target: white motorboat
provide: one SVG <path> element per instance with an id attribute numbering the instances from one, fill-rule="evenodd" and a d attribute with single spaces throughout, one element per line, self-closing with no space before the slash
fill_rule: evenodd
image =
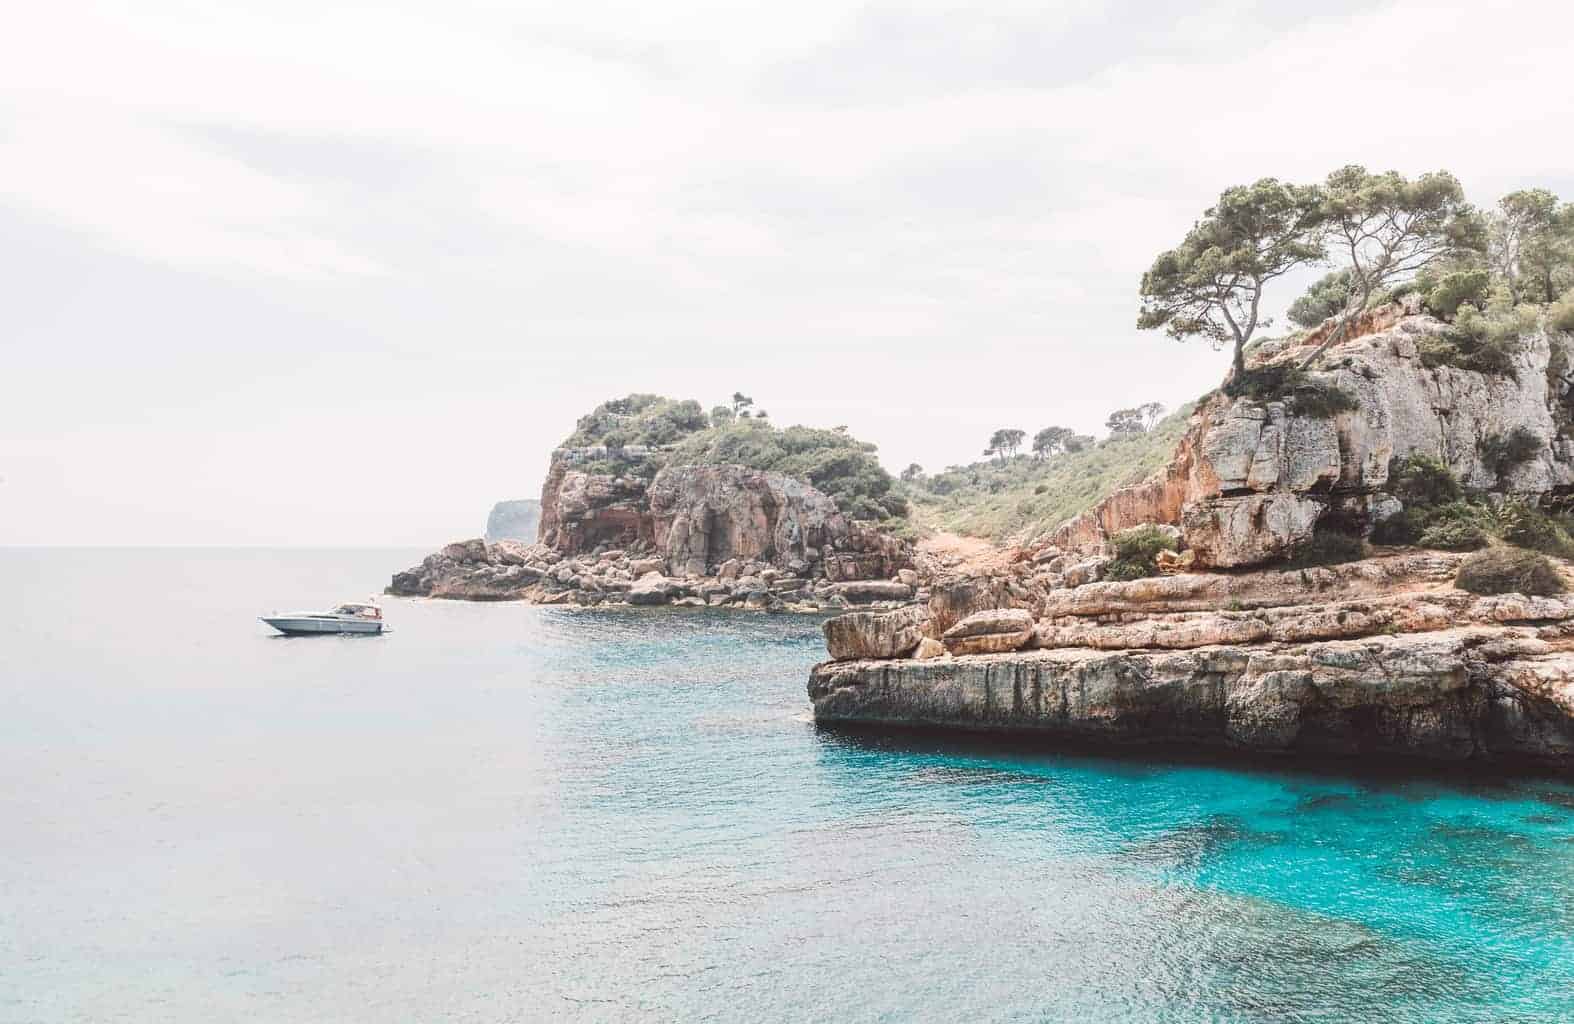
<path id="1" fill-rule="evenodd" d="M 379 634 L 385 631 L 381 608 L 373 603 L 343 603 L 328 612 L 301 612 L 279 613 L 259 617 L 261 621 L 286 635 L 357 634 Z"/>

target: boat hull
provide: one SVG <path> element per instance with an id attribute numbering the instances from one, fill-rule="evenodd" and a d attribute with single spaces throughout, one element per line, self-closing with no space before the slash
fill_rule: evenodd
<path id="1" fill-rule="evenodd" d="M 383 623 L 379 621 L 353 620 L 306 616 L 261 616 L 262 621 L 281 633 L 291 636 L 356 634 L 379 635 L 383 630 Z"/>

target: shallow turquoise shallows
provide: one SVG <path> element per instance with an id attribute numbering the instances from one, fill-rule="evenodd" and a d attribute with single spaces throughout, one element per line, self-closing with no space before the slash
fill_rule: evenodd
<path id="1" fill-rule="evenodd" d="M 915 737 L 873 738 L 817 732 L 807 712 L 805 674 L 822 650 L 817 621 L 746 614 L 586 611 L 390 600 L 388 637 L 274 639 L 255 614 L 363 597 L 419 553 L 400 551 L 9 551 L 0 559 L 0 1021 L 1080 1021 L 1567 1021 L 1574 1018 L 1574 785 L 1546 780 L 1470 780 L 1166 758 L 1148 761 Z"/>

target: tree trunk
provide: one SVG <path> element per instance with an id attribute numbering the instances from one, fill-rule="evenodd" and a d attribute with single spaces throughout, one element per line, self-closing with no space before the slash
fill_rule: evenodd
<path id="1" fill-rule="evenodd" d="M 1246 370 L 1244 360 L 1244 344 L 1238 338 L 1234 345 L 1232 365 L 1232 377 L 1238 382 L 1244 380 Z"/>

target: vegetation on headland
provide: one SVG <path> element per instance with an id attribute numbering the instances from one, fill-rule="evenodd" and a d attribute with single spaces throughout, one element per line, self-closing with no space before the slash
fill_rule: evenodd
<path id="1" fill-rule="evenodd" d="M 1442 461 L 1421 454 L 1394 460 L 1389 471 L 1389 490 L 1405 505 L 1402 511 L 1378 523 L 1371 536 L 1374 543 L 1388 545 L 1409 545 L 1446 550 L 1467 551 L 1501 544 L 1574 559 L 1574 519 L 1564 513 L 1550 512 L 1524 499 L 1513 497 L 1490 500 L 1487 495 L 1467 493 Z M 1524 447 L 1509 441 L 1505 458 L 1525 458 Z"/>
<path id="2" fill-rule="evenodd" d="M 1020 535 L 1045 532 L 1091 508 L 1117 488 L 1138 482 L 1169 462 L 1195 407 L 1187 405 L 1147 427 L 1114 433 L 1100 442 L 1062 427 L 1043 428 L 1035 437 L 1034 453 L 995 457 L 926 475 L 916 464 L 903 472 L 903 488 L 911 503 L 913 521 L 921 528 L 947 531 L 1004 542 Z"/>
<path id="3" fill-rule="evenodd" d="M 1423 363 L 1511 376 L 1525 336 L 1538 329 L 1574 331 L 1574 206 L 1543 190 L 1520 190 L 1485 212 L 1468 203 L 1456 178 L 1444 171 L 1412 178 L 1350 166 L 1311 186 L 1266 179 L 1226 190 L 1176 248 L 1159 255 L 1142 279 L 1139 326 L 1233 347 L 1233 367 L 1222 391 L 1259 402 L 1283 402 L 1294 416 L 1329 418 L 1358 408 L 1357 396 L 1312 372 L 1321 353 L 1346 336 L 1360 317 L 1383 303 L 1408 295 L 1449 327 L 1416 336 Z M 1190 405 L 1167 418 L 1156 401 L 1111 412 L 1103 441 L 1058 424 L 1030 432 L 1011 426 L 993 431 L 979 461 L 931 473 L 912 463 L 896 482 L 879 464 L 873 448 L 837 428 L 777 427 L 741 391 L 707 413 L 699 403 L 638 394 L 604 404 L 581 420 L 566 446 L 652 447 L 641 459 L 620 458 L 619 471 L 652 474 L 663 465 L 734 463 L 786 473 L 816 485 L 855 518 L 880 521 L 889 528 L 950 530 L 1000 542 L 1047 532 L 1166 464 L 1186 426 Z M 1288 310 L 1295 326 L 1321 332 L 1317 350 L 1302 362 L 1245 366 L 1245 355 L 1271 324 L 1262 302 L 1270 283 L 1296 269 L 1332 265 Z M 1466 551 L 1503 536 L 1503 528 L 1481 519 L 1484 502 L 1456 498 L 1407 510 L 1377 537 Z M 1482 460 L 1503 479 L 1539 443 L 1524 430 L 1482 441 Z M 1296 556 L 1307 563 L 1351 557 L 1354 547 L 1332 535 Z M 1547 382 L 1555 395 L 1570 395 L 1561 346 L 1555 346 Z"/>
<path id="4" fill-rule="evenodd" d="M 1265 289 L 1275 280 L 1303 266 L 1336 265 L 1289 307 L 1289 318 L 1304 329 L 1327 327 L 1318 346 L 1297 368 L 1310 370 L 1324 351 L 1341 341 L 1364 313 L 1405 293 L 1419 293 L 1426 309 L 1453 326 L 1446 333 L 1428 338 L 1421 354 L 1429 366 L 1445 365 L 1509 375 L 1520 339 L 1543 323 L 1556 330 L 1574 330 L 1574 207 L 1544 189 L 1519 190 L 1504 197 L 1491 212 L 1483 212 L 1467 202 L 1457 178 L 1444 171 L 1409 179 L 1395 172 L 1376 174 L 1354 164 L 1335 171 L 1319 184 L 1297 185 L 1269 178 L 1225 190 L 1175 248 L 1161 253 L 1141 280 L 1138 328 L 1163 330 L 1177 340 L 1201 337 L 1217 346 L 1232 345 L 1232 377 L 1238 382 L 1247 376 L 1244 357 L 1257 332 L 1271 323 L 1264 310 Z"/>
<path id="5" fill-rule="evenodd" d="M 892 532 L 906 532 L 907 502 L 877 458 L 875 445 L 853 438 L 844 428 L 776 427 L 748 396 L 736 392 L 729 402 L 706 413 L 698 401 L 682 401 L 651 394 L 633 394 L 603 403 L 578 421 L 574 432 L 563 442 L 561 448 L 608 448 L 608 455 L 586 460 L 583 467 L 591 471 L 652 476 L 663 466 L 735 464 L 780 473 L 807 482 L 832 498 L 843 513 L 855 519 L 874 521 Z M 628 449 L 645 450 L 632 456 Z"/>

